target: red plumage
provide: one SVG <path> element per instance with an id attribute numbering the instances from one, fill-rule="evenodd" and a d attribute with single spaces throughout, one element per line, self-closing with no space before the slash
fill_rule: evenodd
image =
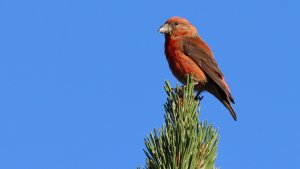
<path id="1" fill-rule="evenodd" d="M 193 74 L 194 79 L 195 83 L 195 89 L 200 92 L 207 91 L 214 95 L 230 112 L 235 121 L 237 118 L 236 114 L 231 105 L 234 101 L 229 88 L 219 67 L 216 61 L 213 56 L 213 54 L 208 46 L 202 39 L 198 34 L 196 28 L 192 25 L 185 19 L 178 17 L 172 17 L 161 27 L 159 31 L 165 35 L 165 53 L 171 70 L 174 75 L 180 82 L 185 83 L 188 74 Z"/>

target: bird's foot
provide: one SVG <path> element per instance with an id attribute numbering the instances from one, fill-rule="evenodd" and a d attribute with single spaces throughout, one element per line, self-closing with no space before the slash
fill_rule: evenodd
<path id="1" fill-rule="evenodd" d="M 203 98 L 203 96 L 199 95 L 202 93 L 200 92 L 198 92 L 195 97 L 194 99 L 197 101 L 199 100 L 200 102 Z"/>

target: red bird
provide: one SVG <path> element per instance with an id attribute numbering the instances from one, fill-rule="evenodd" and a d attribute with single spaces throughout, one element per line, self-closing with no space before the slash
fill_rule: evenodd
<path id="1" fill-rule="evenodd" d="M 224 76 L 219 67 L 214 57 L 212 52 L 208 46 L 197 33 L 197 29 L 191 24 L 186 19 L 175 16 L 166 21 L 164 25 L 160 27 L 159 31 L 165 35 L 165 54 L 169 64 L 170 69 L 174 75 L 180 82 L 184 84 L 186 80 L 188 74 L 193 74 L 193 79 L 195 83 L 195 89 L 199 92 L 208 91 L 218 99 L 229 111 L 236 122 L 237 117 L 235 112 L 231 105 L 234 101 L 229 88 L 225 81 Z"/>

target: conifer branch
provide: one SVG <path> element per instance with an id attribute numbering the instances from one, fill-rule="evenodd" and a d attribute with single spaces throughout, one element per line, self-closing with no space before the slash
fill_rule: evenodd
<path id="1" fill-rule="evenodd" d="M 215 162 L 217 155 L 217 145 L 219 140 L 219 136 L 217 131 L 212 125 L 208 125 L 207 122 L 199 122 L 199 100 L 195 100 L 194 89 L 194 83 L 192 78 L 188 78 L 187 83 L 182 89 L 177 86 L 174 91 L 168 81 L 166 81 L 165 90 L 168 96 L 167 101 L 164 106 L 166 112 L 164 116 L 165 122 L 161 129 L 155 129 L 145 139 L 146 150 L 144 150 L 146 157 L 146 166 L 143 168 L 150 169 L 215 169 Z"/>

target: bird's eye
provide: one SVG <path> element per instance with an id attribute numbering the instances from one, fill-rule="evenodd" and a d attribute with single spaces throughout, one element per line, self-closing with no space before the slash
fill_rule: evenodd
<path id="1" fill-rule="evenodd" d="M 179 23 L 177 22 L 176 22 L 174 23 L 176 27 Z"/>

